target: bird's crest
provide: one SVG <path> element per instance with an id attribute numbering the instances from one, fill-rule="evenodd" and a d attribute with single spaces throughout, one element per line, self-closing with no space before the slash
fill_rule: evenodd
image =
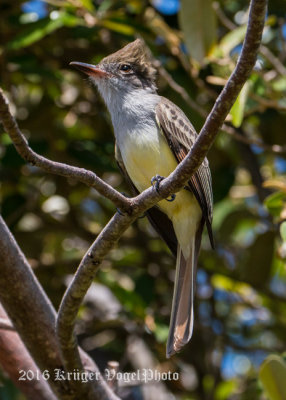
<path id="1" fill-rule="evenodd" d="M 156 71 L 152 64 L 151 56 L 149 50 L 142 39 L 136 39 L 136 40 L 128 44 L 124 47 L 116 52 L 104 58 L 99 64 L 123 63 L 127 63 L 132 65 L 136 71 L 138 73 L 145 77 L 150 79 L 154 81 L 155 79 Z"/>

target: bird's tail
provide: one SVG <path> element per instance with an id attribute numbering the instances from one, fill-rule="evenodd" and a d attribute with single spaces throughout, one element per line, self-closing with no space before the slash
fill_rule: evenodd
<path id="1" fill-rule="evenodd" d="M 203 222 L 199 227 L 195 235 L 191 239 L 191 246 L 190 254 L 186 260 L 179 245 L 177 254 L 176 271 L 172 307 L 169 332 L 167 344 L 167 350 L 166 354 L 168 359 L 172 355 L 180 350 L 184 345 L 188 343 L 191 338 L 193 330 L 193 324 L 194 320 L 193 309 L 195 282 L 197 262 L 200 246 L 203 226 Z"/>

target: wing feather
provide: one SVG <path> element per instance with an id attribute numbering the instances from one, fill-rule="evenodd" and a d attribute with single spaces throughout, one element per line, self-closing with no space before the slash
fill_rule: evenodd
<path id="1" fill-rule="evenodd" d="M 179 163 L 185 158 L 193 145 L 197 137 L 197 134 L 193 126 L 183 112 L 177 106 L 167 99 L 161 96 L 161 100 L 156 107 L 156 116 L 158 124 L 164 134 L 169 145 Z M 210 239 L 211 245 L 214 245 L 211 226 L 213 214 L 213 199 L 211 175 L 207 159 L 205 158 L 203 162 L 195 173 L 190 179 L 186 188 L 191 191 L 192 191 L 200 205 L 207 227 Z"/>

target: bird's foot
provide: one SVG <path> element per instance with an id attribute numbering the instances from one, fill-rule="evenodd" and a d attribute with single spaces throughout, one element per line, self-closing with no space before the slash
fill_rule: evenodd
<path id="1" fill-rule="evenodd" d="M 153 177 L 152 177 L 151 181 L 151 185 L 154 187 L 158 194 L 159 192 L 159 188 L 160 184 L 165 178 L 157 174 Z"/>
<path id="2" fill-rule="evenodd" d="M 153 187 L 154 187 L 158 194 L 159 192 L 160 184 L 165 178 L 157 174 L 151 179 L 151 183 Z M 175 200 L 176 196 L 177 195 L 173 194 L 170 197 L 170 198 L 165 199 L 169 202 L 171 202 Z"/>

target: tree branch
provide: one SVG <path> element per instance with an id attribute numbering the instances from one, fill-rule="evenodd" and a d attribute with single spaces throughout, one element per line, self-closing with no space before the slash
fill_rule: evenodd
<path id="1" fill-rule="evenodd" d="M 12 332 L 13 328 L 11 323 L 1 304 L 0 305 L 0 320 L 5 321 L 7 326 L 0 331 L 0 364 L 9 377 L 18 388 L 31 400 L 38 400 L 39 398 L 43 400 L 56 400 L 56 398 L 48 384 L 43 378 L 41 372 L 38 368 L 25 347 L 19 336 L 16 332 Z M 30 380 L 25 377 L 23 373 L 19 373 L 21 370 L 25 372 L 32 371 L 34 379 Z M 23 381 L 18 378 L 24 377 Z M 8 328 L 8 324 L 10 324 L 10 328 Z"/>
<path id="2" fill-rule="evenodd" d="M 60 356 L 60 352 L 55 330 L 56 318 L 56 314 L 54 309 L 42 288 L 33 273 L 32 269 L 1 216 L 0 217 L 0 263 L 1 267 L 0 282 L 0 300 L 13 324 L 38 367 L 43 371 L 49 370 L 50 378 L 48 382 L 56 393 L 58 398 L 62 400 L 73 400 L 81 398 L 94 399 L 104 399 L 113 400 L 117 399 L 101 376 L 97 367 L 89 357 L 82 351 L 80 355 L 85 368 L 95 373 L 97 378 L 93 387 L 89 384 L 85 383 L 81 385 L 81 392 L 74 393 L 73 381 L 55 380 L 55 372 L 60 369 L 63 369 L 63 364 Z M 37 318 L 37 326 L 35 329 L 35 315 Z M 92 388 L 90 398 L 87 391 Z"/>
<path id="3" fill-rule="evenodd" d="M 13 324 L 38 366 L 43 370 L 47 369 L 52 371 L 61 366 L 57 342 L 54 333 L 55 313 L 49 301 L 32 272 L 31 268 L 5 223 L 0 216 L 0 262 L 1 266 L 0 285 L 0 300 Z M 52 379 L 50 382 L 54 389 L 59 394 L 64 393 L 61 382 L 53 384 Z M 35 330 L 35 315 L 37 315 L 39 328 Z M 73 397 L 59 396 L 68 399 Z"/>
<path id="4" fill-rule="evenodd" d="M 235 69 L 217 100 L 200 133 L 199 137 L 186 158 L 160 185 L 160 194 L 150 188 L 131 200 L 132 210 L 132 215 L 122 215 L 118 213 L 112 218 L 89 249 L 82 260 L 71 284 L 65 294 L 59 310 L 57 325 L 57 330 L 65 364 L 69 368 L 82 368 L 78 354 L 76 340 L 73 331 L 79 307 L 96 273 L 98 267 L 102 260 L 119 239 L 124 232 L 137 217 L 160 200 L 167 197 L 172 193 L 181 189 L 200 165 L 211 146 L 225 118 L 232 106 L 243 85 L 248 78 L 255 64 L 257 53 L 261 39 L 266 11 L 267 0 L 252 0 L 250 10 L 248 27 L 242 51 Z"/>
<path id="5" fill-rule="evenodd" d="M 17 151 L 21 157 L 29 163 L 38 167 L 49 173 L 55 174 L 74 179 L 96 189 L 99 193 L 113 202 L 118 207 L 124 211 L 128 212 L 130 206 L 129 201 L 127 198 L 101 179 L 93 172 L 85 169 L 72 166 L 62 163 L 52 161 L 38 154 L 31 149 L 25 137 L 19 128 L 17 123 L 11 114 L 9 110 L 8 100 L 4 95 L 3 91 L 0 87 L 0 118 L 5 129 L 9 135 Z"/>
<path id="6" fill-rule="evenodd" d="M 15 329 L 8 318 L 5 318 L 1 317 L 0 320 L 0 329 L 3 330 L 15 331 Z"/>

